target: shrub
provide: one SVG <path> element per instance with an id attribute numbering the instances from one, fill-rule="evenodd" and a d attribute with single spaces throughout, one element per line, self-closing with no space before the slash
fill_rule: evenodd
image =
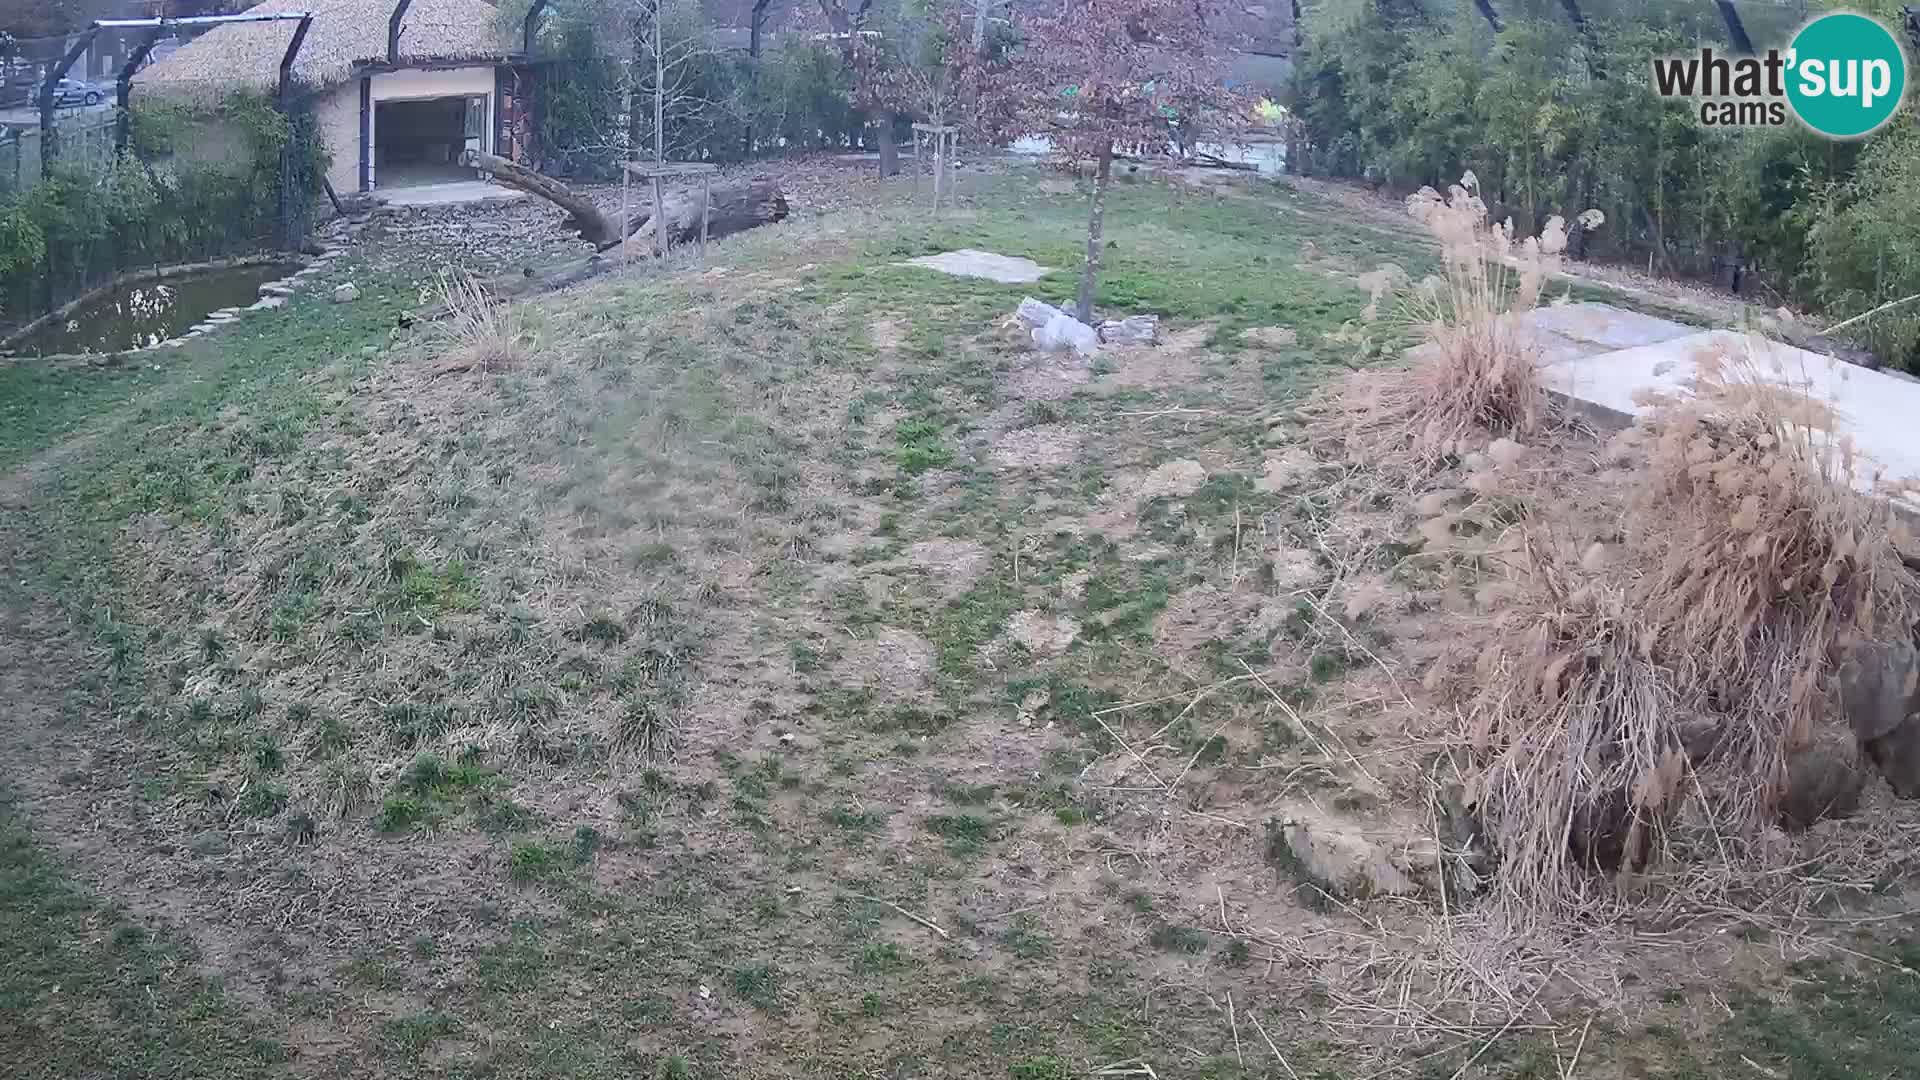
<path id="1" fill-rule="evenodd" d="M 1515 240 L 1509 223 L 1489 223 L 1476 178 L 1470 172 L 1444 196 L 1427 187 L 1406 200 L 1410 215 L 1427 226 L 1441 243 L 1444 277 L 1429 277 L 1414 287 L 1405 311 L 1426 339 L 1411 370 L 1386 377 L 1361 376 L 1347 381 L 1347 397 L 1335 406 L 1329 427 L 1365 460 L 1384 466 L 1389 462 L 1422 479 L 1480 437 L 1533 435 L 1546 424 L 1547 408 L 1537 375 L 1538 348 L 1521 318 L 1535 307 L 1544 283 L 1560 263 L 1567 236 L 1565 221 L 1551 217 L 1539 236 Z M 1374 291 L 1363 318 L 1374 321 L 1384 298 L 1406 275 L 1390 265 L 1362 278 Z M 1590 210 L 1582 220 L 1597 225 L 1602 216 Z"/>
<path id="2" fill-rule="evenodd" d="M 1899 564 L 1890 502 L 1861 491 L 1866 481 L 1848 438 L 1834 435 L 1828 409 L 1761 357 L 1703 354 L 1694 396 L 1651 402 L 1639 428 L 1621 437 L 1608 456 L 1631 463 L 1633 488 L 1621 507 L 1627 528 L 1613 552 L 1580 552 L 1556 536 L 1552 513 L 1521 518 L 1511 544 L 1519 589 L 1482 654 L 1458 739 L 1478 765 L 1478 809 L 1498 852 L 1500 890 L 1530 912 L 1578 909 L 1598 898 L 1583 870 L 1638 872 L 1671 855 L 1725 866 L 1745 860 L 1750 842 L 1779 820 L 1795 756 L 1849 741 L 1846 731 L 1824 724 L 1827 686 L 1850 651 L 1861 643 L 1901 641 L 1920 610 L 1920 584 Z M 1535 491 L 1529 502 L 1562 507 L 1576 495 Z M 1506 480 L 1527 483 L 1516 469 Z"/>

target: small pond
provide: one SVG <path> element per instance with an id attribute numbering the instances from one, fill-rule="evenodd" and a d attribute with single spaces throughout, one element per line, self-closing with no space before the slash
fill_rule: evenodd
<path id="1" fill-rule="evenodd" d="M 10 347 L 19 356 L 113 353 L 152 345 L 187 331 L 213 311 L 230 307 L 244 307 L 257 301 L 259 286 L 283 278 L 300 268 L 298 263 L 273 263 L 209 271 L 121 285 L 73 311 L 66 319 L 52 322 Z"/>

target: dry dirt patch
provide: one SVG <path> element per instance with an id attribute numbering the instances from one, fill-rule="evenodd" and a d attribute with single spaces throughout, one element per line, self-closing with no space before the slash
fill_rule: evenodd
<path id="1" fill-rule="evenodd" d="M 1004 470 L 1034 470 L 1063 468 L 1077 460 L 1086 435 L 1085 430 L 1075 425 L 1063 424 L 1044 424 L 1005 432 L 995 438 L 990 449 L 990 457 L 996 468 Z"/>
<path id="2" fill-rule="evenodd" d="M 978 542 L 948 538 L 936 538 L 917 542 L 909 546 L 906 554 L 908 562 L 937 583 L 937 594 L 942 601 L 950 601 L 971 589 L 991 562 L 988 551 Z"/>
<path id="3" fill-rule="evenodd" d="M 836 677 L 852 684 L 876 689 L 890 696 L 907 697 L 925 691 L 934 667 L 935 651 L 931 643 L 911 631 L 883 626 L 870 637 L 860 639 L 846 646 L 844 656 L 835 669 Z"/>

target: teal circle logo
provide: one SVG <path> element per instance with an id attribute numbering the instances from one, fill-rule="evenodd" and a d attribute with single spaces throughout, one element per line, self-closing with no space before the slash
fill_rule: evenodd
<path id="1" fill-rule="evenodd" d="M 1897 110 L 1905 92 L 1908 73 L 1906 55 L 1894 34 L 1877 20 L 1863 15 L 1842 12 L 1819 16 L 1802 27 L 1790 45 L 1787 60 L 1787 99 L 1795 114 L 1814 132 L 1835 138 L 1849 139 L 1867 135 L 1883 126 Z"/>

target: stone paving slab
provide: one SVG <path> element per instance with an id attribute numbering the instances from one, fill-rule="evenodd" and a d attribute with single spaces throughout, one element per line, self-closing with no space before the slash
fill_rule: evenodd
<path id="1" fill-rule="evenodd" d="M 1634 399 L 1642 391 L 1689 393 L 1702 360 L 1716 355 L 1749 360 L 1755 371 L 1797 387 L 1834 411 L 1837 434 L 1852 435 L 1857 452 L 1870 463 L 1855 480 L 1862 491 L 1871 486 L 1873 466 L 1882 469 L 1886 480 L 1920 479 L 1920 381 L 1851 365 L 1825 355 L 1739 331 L 1697 331 L 1691 334 L 1640 346 L 1550 361 L 1543 368 L 1548 387 L 1582 404 L 1598 418 L 1624 427 L 1644 410 Z"/>
<path id="2" fill-rule="evenodd" d="M 970 248 L 935 255 L 918 257 L 898 264 L 923 267 L 956 276 L 981 278 L 1009 284 L 1029 283 L 1038 280 L 1050 270 L 1024 257 L 1011 257 Z"/>
<path id="3" fill-rule="evenodd" d="M 1548 363 L 1622 349 L 1653 344 L 1697 333 L 1699 328 L 1602 303 L 1583 302 L 1541 307 L 1528 314 L 1525 321 L 1535 330 Z"/>

